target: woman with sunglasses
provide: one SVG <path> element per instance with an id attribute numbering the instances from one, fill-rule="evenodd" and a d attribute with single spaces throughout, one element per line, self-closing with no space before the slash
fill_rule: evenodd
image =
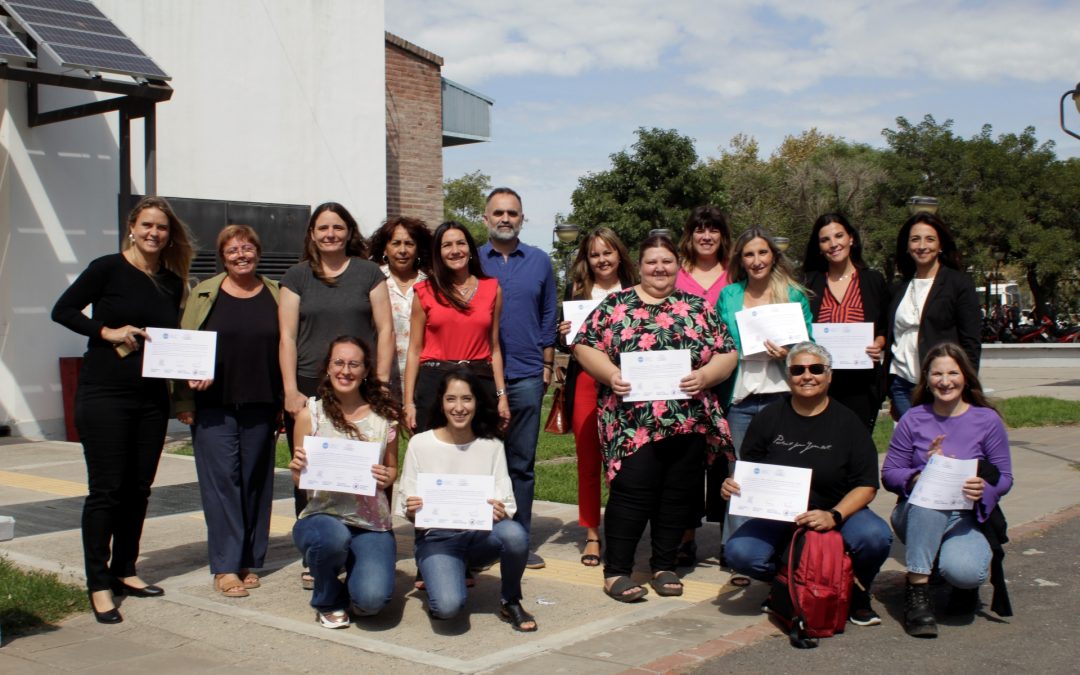
<path id="1" fill-rule="evenodd" d="M 828 212 L 816 220 L 809 236 L 803 261 L 803 282 L 811 294 L 809 300 L 815 321 L 819 323 L 873 323 L 873 341 L 864 348 L 873 365 L 864 369 L 841 369 L 833 372 L 829 394 L 832 399 L 850 408 L 872 433 L 884 396 L 882 366 L 888 325 L 887 316 L 890 300 L 887 284 L 880 273 L 867 267 L 862 258 L 862 247 L 859 233 L 842 214 Z"/>
<path id="2" fill-rule="evenodd" d="M 381 462 L 372 466 L 371 472 L 377 486 L 373 496 L 318 490 L 307 491 L 307 502 L 293 529 L 293 538 L 314 575 L 314 587 L 310 604 L 316 611 L 316 621 L 324 628 L 335 629 L 349 627 L 351 616 L 372 616 L 379 613 L 391 599 L 395 580 L 396 545 L 387 488 L 393 485 L 397 475 L 396 427 L 401 416 L 400 407 L 385 384 L 375 376 L 370 348 L 356 337 L 342 336 L 333 340 L 324 359 L 318 392 L 297 415 L 294 440 L 295 451 L 289 466 L 296 486 L 307 463 L 303 439 L 308 436 L 349 439 L 377 443 L 381 448 Z M 344 584 L 337 578 L 342 567 L 346 575 Z"/>
<path id="3" fill-rule="evenodd" d="M 738 572 L 761 581 L 770 581 L 777 572 L 780 556 L 798 525 L 820 532 L 838 529 L 850 554 L 857 584 L 853 584 L 849 614 L 850 622 L 861 626 L 880 625 L 880 618 L 871 607 L 869 589 L 889 552 L 892 536 L 887 523 L 867 508 L 879 489 L 877 452 L 870 434 L 849 409 L 832 401 L 828 395 L 831 378 L 831 357 L 826 349 L 808 341 L 792 347 L 786 358 L 789 393 L 757 414 L 751 421 L 742 445 L 741 460 L 812 469 L 808 509 L 791 522 L 749 517 L 729 538 L 725 550 L 727 562 Z M 727 478 L 720 491 L 724 499 L 740 494 L 740 485 L 732 478 Z"/>

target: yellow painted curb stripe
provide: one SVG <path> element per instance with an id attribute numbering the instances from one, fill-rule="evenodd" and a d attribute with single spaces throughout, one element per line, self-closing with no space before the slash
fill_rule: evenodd
<path id="1" fill-rule="evenodd" d="M 14 472 L 0 471 L 0 483 L 6 487 L 11 487 L 24 489 L 67 497 L 87 496 L 88 490 L 85 483 L 37 476 Z"/>

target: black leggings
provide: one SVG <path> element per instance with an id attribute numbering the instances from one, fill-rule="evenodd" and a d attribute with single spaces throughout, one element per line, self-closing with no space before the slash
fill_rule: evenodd
<path id="1" fill-rule="evenodd" d="M 701 434 L 685 434 L 646 444 L 630 456 L 622 459 L 620 469 L 611 483 L 604 520 L 606 549 L 604 577 L 629 575 L 633 569 L 635 551 L 647 523 L 651 529 L 651 571 L 676 570 L 677 550 L 687 523 L 700 513 L 704 497 L 704 467 L 705 437 Z"/>
<path id="2" fill-rule="evenodd" d="M 78 387 L 75 405 L 75 423 L 82 442 L 87 469 L 89 493 L 84 503 L 82 518 L 82 530 L 87 586 L 90 591 L 108 590 L 113 577 L 135 576 L 141 536 L 150 494 L 164 443 L 169 411 L 168 392 L 164 381 L 156 380 L 134 388 L 87 385 Z"/>

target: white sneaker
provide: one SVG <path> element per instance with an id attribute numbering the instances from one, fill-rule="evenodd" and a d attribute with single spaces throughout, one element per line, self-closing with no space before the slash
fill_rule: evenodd
<path id="1" fill-rule="evenodd" d="M 345 609 L 325 613 L 318 611 L 316 613 L 316 618 L 318 622 L 322 627 L 330 629 L 337 629 L 346 628 L 351 625 L 351 620 Z"/>

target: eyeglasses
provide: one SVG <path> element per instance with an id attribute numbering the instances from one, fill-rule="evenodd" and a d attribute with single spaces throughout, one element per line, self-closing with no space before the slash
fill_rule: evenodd
<path id="1" fill-rule="evenodd" d="M 497 209 L 492 212 L 493 217 L 497 218 L 501 218 L 505 215 L 511 218 L 517 218 L 520 214 L 520 212 L 516 210 L 507 210 Z"/>
<path id="2" fill-rule="evenodd" d="M 332 368 L 339 371 L 343 370 L 347 367 L 349 371 L 359 370 L 363 367 L 363 363 L 358 361 L 349 361 L 347 362 L 341 359 L 334 359 L 330 364 Z"/>
<path id="3" fill-rule="evenodd" d="M 817 363 L 816 364 L 804 365 L 793 365 L 788 368 L 790 375 L 797 377 L 803 375 L 807 369 L 810 373 L 814 375 L 823 375 L 829 368 L 823 364 Z"/>
<path id="4" fill-rule="evenodd" d="M 240 253 L 248 254 L 252 254 L 256 252 L 255 246 L 251 245 L 242 245 L 244 246 L 226 248 L 223 252 L 226 257 L 233 257 Z"/>

